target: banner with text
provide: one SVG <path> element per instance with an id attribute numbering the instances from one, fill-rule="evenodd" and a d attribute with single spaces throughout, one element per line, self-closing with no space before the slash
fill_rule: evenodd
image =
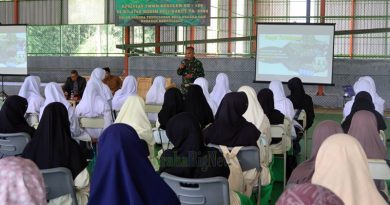
<path id="1" fill-rule="evenodd" d="M 210 26 L 210 0 L 116 0 L 115 11 L 116 11 L 115 20 L 117 26 L 153 26 L 157 25 L 166 26 Z"/>

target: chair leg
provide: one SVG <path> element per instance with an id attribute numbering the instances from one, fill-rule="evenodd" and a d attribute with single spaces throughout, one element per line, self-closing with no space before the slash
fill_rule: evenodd
<path id="1" fill-rule="evenodd" d="M 283 154 L 284 162 L 284 168 L 283 183 L 283 187 L 285 190 L 286 182 L 286 176 L 287 172 L 286 174 L 286 169 L 287 155 L 286 150 Z"/>

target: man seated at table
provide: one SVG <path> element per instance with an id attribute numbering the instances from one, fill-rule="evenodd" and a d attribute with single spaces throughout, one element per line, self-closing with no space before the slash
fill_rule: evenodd
<path id="1" fill-rule="evenodd" d="M 117 76 L 111 75 L 109 67 L 104 67 L 106 68 L 103 68 L 106 72 L 105 78 L 103 79 L 103 83 L 105 83 L 110 89 L 113 95 L 114 95 L 116 91 L 120 89 L 122 85 L 122 80 Z"/>
<path id="2" fill-rule="evenodd" d="M 86 79 L 78 75 L 78 73 L 76 70 L 72 70 L 71 72 L 71 76 L 67 78 L 67 79 L 64 85 L 63 86 L 63 90 L 65 95 L 67 99 L 71 98 L 72 96 L 80 99 L 82 97 L 84 90 L 86 86 Z"/>

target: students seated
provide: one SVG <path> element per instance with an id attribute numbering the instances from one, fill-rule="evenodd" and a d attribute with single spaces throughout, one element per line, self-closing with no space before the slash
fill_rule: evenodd
<path id="1" fill-rule="evenodd" d="M 169 120 L 166 129 L 167 135 L 170 141 L 174 145 L 174 149 L 169 149 L 164 151 L 160 159 L 160 166 L 159 173 L 166 172 L 176 176 L 187 178 L 205 178 L 219 176 L 227 178 L 229 177 L 229 168 L 223 156 L 217 149 L 206 147 L 203 143 L 203 139 L 200 127 L 195 117 L 190 113 L 184 112 L 176 115 Z M 186 163 L 188 166 L 183 166 L 179 163 Z M 212 164 L 207 162 L 215 161 L 216 163 Z"/>
<path id="2" fill-rule="evenodd" d="M 124 80 L 121 89 L 117 90 L 112 100 L 112 109 L 118 111 L 120 111 L 121 108 L 126 99 L 130 96 L 136 96 L 137 94 L 137 81 L 134 76 L 128 75 Z"/>
<path id="3" fill-rule="evenodd" d="M 54 102 L 47 105 L 43 113 L 41 120 L 32 140 L 27 145 L 23 152 L 22 157 L 34 161 L 40 169 L 46 169 L 60 167 L 67 167 L 71 172 L 78 191 L 76 193 L 78 196 L 78 204 L 84 205 L 88 202 L 89 175 L 87 169 L 87 162 L 82 153 L 81 149 L 75 140 L 71 138 L 69 118 L 66 107 L 62 103 Z M 71 204 L 71 198 L 69 194 L 55 199 L 51 200 L 49 204 Z"/>
<path id="4" fill-rule="evenodd" d="M 372 85 L 368 79 L 369 78 L 359 78 L 359 80 L 354 83 L 353 88 L 356 95 L 359 93 L 360 92 L 364 91 L 370 94 L 372 100 L 376 111 L 382 115 L 383 115 L 384 107 L 384 101 L 378 96 L 377 96 L 375 88 L 375 84 L 374 83 L 374 88 Z M 355 95 L 351 100 L 346 103 L 343 110 L 343 118 L 345 119 L 351 112 L 352 107 L 356 99 Z M 374 100 L 374 96 L 375 98 L 375 103 Z"/>
<path id="5" fill-rule="evenodd" d="M 160 205 L 181 205 L 176 195 L 172 190 L 160 177 L 154 170 L 147 157 L 147 148 L 141 142 L 140 138 L 135 130 L 128 125 L 120 123 L 112 125 L 105 130 L 99 141 L 99 153 L 97 157 L 95 168 L 91 183 L 91 188 L 89 202 L 90 205 L 120 205 L 127 204 Z"/>
<path id="6" fill-rule="evenodd" d="M 67 100 L 61 90 L 61 88 L 59 84 L 52 82 L 51 82 L 46 85 L 45 90 L 45 96 L 46 98 L 43 105 L 40 110 L 40 116 L 39 118 L 41 119 L 43 112 L 47 105 L 53 102 L 59 102 L 63 104 L 66 108 L 67 109 L 70 123 L 70 126 L 72 137 L 76 137 L 76 136 L 80 135 L 80 129 L 78 119 L 75 115 L 75 110 Z"/>
<path id="7" fill-rule="evenodd" d="M 84 77 L 80 76 L 76 70 L 72 70 L 71 72 L 71 76 L 67 78 L 62 88 L 63 88 L 64 94 L 67 97 L 65 98 L 70 98 L 72 93 L 73 93 L 74 97 L 81 99 L 85 88 L 86 86 L 86 80 Z"/>
<path id="8" fill-rule="evenodd" d="M 40 86 L 41 82 L 39 77 L 37 76 L 30 76 L 26 77 L 21 87 L 18 95 L 24 98 L 29 102 L 28 105 L 26 113 L 35 113 L 39 114 L 41 106 L 42 106 L 44 102 L 44 98 L 41 96 L 40 91 Z"/>
<path id="9" fill-rule="evenodd" d="M 287 183 L 288 184 L 297 184 L 310 183 L 313 175 L 316 159 L 317 154 L 320 147 L 323 142 L 331 135 L 339 133 L 343 133 L 341 125 L 334 121 L 326 120 L 319 123 L 315 128 L 313 132 L 312 139 L 313 139 L 312 144 L 311 155 L 310 159 L 307 160 L 298 165 L 293 171 Z"/>
<path id="10" fill-rule="evenodd" d="M 97 84 L 88 82 L 86 88 L 84 92 L 83 97 L 77 106 L 75 111 L 77 117 L 84 117 L 88 118 L 101 117 L 104 119 L 104 124 L 103 128 L 86 128 L 84 129 L 88 134 L 91 138 L 98 139 L 100 135 L 106 127 L 112 124 L 113 120 L 111 113 L 110 105 L 108 104 L 107 99 L 105 99 L 100 91 L 101 87 Z"/>
<path id="11" fill-rule="evenodd" d="M 115 123 L 122 123 L 127 124 L 131 126 L 135 129 L 137 133 L 140 138 L 147 142 L 150 147 L 155 144 L 152 135 L 152 128 L 150 123 L 145 112 L 145 105 L 144 101 L 141 97 L 137 96 L 129 96 L 123 105 L 115 121 Z M 151 153 L 153 153 L 151 149 Z"/>
<path id="12" fill-rule="evenodd" d="M 218 108 L 217 104 L 214 101 L 210 96 L 208 89 L 208 81 L 204 78 L 202 77 L 198 77 L 194 82 L 195 85 L 199 85 L 202 89 L 202 91 L 212 111 L 214 116 L 215 116 L 216 113 Z"/>
<path id="13" fill-rule="evenodd" d="M 223 73 L 219 73 L 216 78 L 215 85 L 211 93 L 210 94 L 211 99 L 215 102 L 218 108 L 224 96 L 231 91 L 229 87 L 229 79 L 227 74 Z"/>
<path id="14" fill-rule="evenodd" d="M 243 116 L 246 111 L 248 107 L 248 98 L 246 94 L 242 92 L 232 92 L 225 95 L 217 112 L 215 122 L 205 129 L 203 132 L 205 144 L 211 143 L 218 145 L 224 145 L 229 147 L 240 146 L 257 146 L 257 141 L 259 138 L 261 133 L 252 123 L 247 121 Z"/>
<path id="15" fill-rule="evenodd" d="M 359 142 L 356 139 L 349 135 L 343 134 L 336 134 L 327 138 L 322 144 L 318 152 L 316 159 L 313 177 L 311 182 L 314 184 L 320 185 L 329 189 L 342 199 L 345 205 L 383 205 L 387 204 L 376 188 L 368 167 L 368 161 L 363 149 Z"/>
<path id="16" fill-rule="evenodd" d="M 368 92 L 362 91 L 355 96 L 354 102 L 352 106 L 350 114 L 349 114 L 341 124 L 344 131 L 346 134 L 349 130 L 349 126 L 350 127 L 353 116 L 355 113 L 361 110 L 365 110 L 369 111 L 375 115 L 377 123 L 377 130 L 385 130 L 387 127 L 384 120 L 382 115 L 377 111 L 376 112 L 375 107 L 372 101 L 372 97 L 371 96 Z"/>
<path id="17" fill-rule="evenodd" d="M 273 92 L 274 100 L 274 107 L 286 116 L 290 121 L 294 120 L 295 110 L 294 112 L 294 107 L 291 101 L 286 97 L 282 83 L 279 81 L 271 81 L 269 85 L 269 89 Z"/>
<path id="18" fill-rule="evenodd" d="M 198 85 L 192 85 L 188 87 L 187 88 L 187 92 L 185 96 L 183 97 L 185 98 L 184 103 L 184 109 L 183 111 L 192 113 L 195 116 L 199 123 L 201 127 L 201 129 L 203 129 L 210 124 L 214 122 L 214 116 L 212 110 L 207 102 L 207 101 L 203 93 L 202 88 Z"/>
<path id="19" fill-rule="evenodd" d="M 305 93 L 304 88 L 302 82 L 299 78 L 295 77 L 288 81 L 288 89 L 289 87 L 291 93 L 290 94 L 290 95 L 286 97 L 289 98 L 293 104 L 294 109 L 301 109 L 305 110 L 306 114 L 306 130 L 310 128 L 312 125 L 315 117 L 314 110 L 313 102 L 311 97 Z"/>
<path id="20" fill-rule="evenodd" d="M 336 195 L 331 191 L 323 186 L 307 183 L 303 184 L 300 184 L 289 186 L 282 194 L 276 203 L 276 205 L 344 205 L 343 201 Z"/>
<path id="21" fill-rule="evenodd" d="M 1 169 L 0 178 L 0 204 L 9 205 L 46 205 L 46 190 L 43 177 L 38 167 L 30 160 L 12 156 L 0 159 L 0 171 Z"/>
<path id="22" fill-rule="evenodd" d="M 146 95 L 145 102 L 147 104 L 159 104 L 159 105 L 163 104 L 164 99 L 164 95 L 166 91 L 165 87 L 166 83 L 166 79 L 162 76 L 157 76 L 154 80 L 152 85 Z M 157 114 L 155 113 L 148 114 L 148 119 L 151 121 L 155 122 L 157 119 Z"/>
<path id="23" fill-rule="evenodd" d="M 24 132 L 30 135 L 32 138 L 35 131 L 35 129 L 34 128 L 29 126 L 29 125 L 24 117 L 25 114 L 28 106 L 28 103 L 26 99 L 22 97 L 15 95 L 13 96 L 9 96 L 5 101 L 1 108 L 0 113 L 0 133 L 11 133 Z"/>
<path id="24" fill-rule="evenodd" d="M 164 101 L 162 107 L 162 108 L 158 114 L 158 121 L 156 121 L 156 127 L 158 127 L 162 129 L 166 129 L 166 126 L 169 120 L 174 116 L 183 111 L 184 102 L 183 100 L 183 96 L 179 89 L 177 88 L 170 88 L 165 92 L 164 97 Z"/>
<path id="25" fill-rule="evenodd" d="M 265 115 L 263 110 L 257 98 L 257 96 L 255 90 L 251 87 L 247 86 L 243 86 L 238 89 L 238 92 L 243 92 L 247 95 L 248 103 L 248 107 L 243 116 L 247 121 L 253 123 L 258 130 L 264 135 L 267 137 L 267 141 L 268 145 L 271 141 L 270 124 L 268 117 Z"/>

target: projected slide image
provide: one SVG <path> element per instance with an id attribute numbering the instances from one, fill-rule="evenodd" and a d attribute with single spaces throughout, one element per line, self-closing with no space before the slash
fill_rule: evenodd
<path id="1" fill-rule="evenodd" d="M 330 39 L 329 35 L 316 35 L 294 34 L 261 34 L 258 40 L 260 40 L 257 57 L 258 67 L 257 74 L 299 76 L 313 76 L 324 77 L 328 75 L 329 66 L 330 66 L 327 60 L 331 54 L 329 52 Z"/>
<path id="2" fill-rule="evenodd" d="M 0 54 L 0 68 L 25 68 L 27 65 L 27 58 L 25 48 L 26 50 L 26 37 L 25 33 L 0 33 L 0 43 L 1 47 Z"/>

